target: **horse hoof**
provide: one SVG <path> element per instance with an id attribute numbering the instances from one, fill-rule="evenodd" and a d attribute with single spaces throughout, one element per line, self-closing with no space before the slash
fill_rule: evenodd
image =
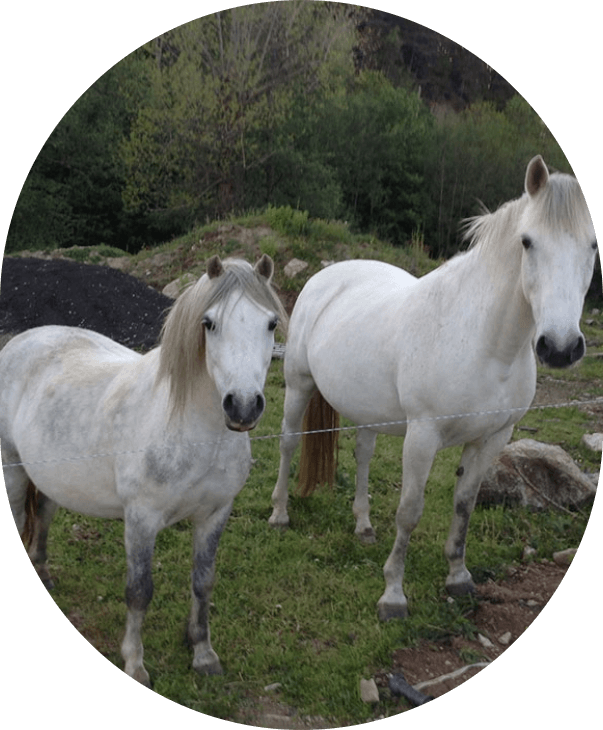
<path id="1" fill-rule="evenodd" d="M 148 673 L 144 667 L 139 667 L 141 668 L 136 669 L 132 677 L 132 678 L 147 688 L 152 689 L 152 684 Z"/>
<path id="2" fill-rule="evenodd" d="M 211 647 L 208 649 L 202 650 L 198 648 L 194 655 L 192 665 L 194 670 L 201 675 L 221 675 L 223 672 L 219 658 L 215 651 Z"/>
<path id="3" fill-rule="evenodd" d="M 380 621 L 385 622 L 394 619 L 404 619 L 408 617 L 408 607 L 406 603 L 395 604 L 389 603 L 378 603 L 378 614 Z"/>
<path id="4" fill-rule="evenodd" d="M 218 659 L 213 662 L 197 666 L 193 665 L 194 670 L 199 674 L 203 676 L 208 676 L 219 675 L 223 674 L 223 670 L 220 662 Z"/>
<path id="5" fill-rule="evenodd" d="M 268 521 L 270 526 L 274 528 L 279 530 L 284 531 L 289 527 L 289 519 L 287 516 L 286 518 L 276 517 L 273 514 Z"/>
<path id="6" fill-rule="evenodd" d="M 455 597 L 459 597 L 475 593 L 476 587 L 472 580 L 467 580 L 457 583 L 446 583 L 446 589 L 449 595 Z"/>
<path id="7" fill-rule="evenodd" d="M 361 544 L 365 545 L 374 544 L 376 543 L 376 535 L 374 530 L 371 526 L 371 528 L 367 528 L 361 532 L 356 533 L 357 536 Z"/>
<path id="8" fill-rule="evenodd" d="M 35 567 L 39 578 L 47 590 L 50 591 L 54 589 L 55 585 L 45 564 Z"/>

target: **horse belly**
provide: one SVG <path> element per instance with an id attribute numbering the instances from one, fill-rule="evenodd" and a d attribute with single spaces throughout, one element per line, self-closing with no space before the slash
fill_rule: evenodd
<path id="1" fill-rule="evenodd" d="M 107 457 L 99 458 L 83 455 L 78 459 L 60 459 L 36 460 L 35 454 L 30 455 L 30 449 L 24 448 L 22 452 L 26 471 L 34 485 L 45 495 L 64 508 L 94 517 L 115 519 L 123 517 L 123 506 L 117 493 L 112 465 Z"/>

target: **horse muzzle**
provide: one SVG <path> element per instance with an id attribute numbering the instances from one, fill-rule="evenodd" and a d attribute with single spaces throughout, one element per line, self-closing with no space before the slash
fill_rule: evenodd
<path id="1" fill-rule="evenodd" d="M 265 399 L 262 393 L 257 393 L 249 398 L 245 398 L 240 395 L 233 393 L 228 393 L 224 398 L 222 404 L 227 428 L 233 431 L 244 432 L 251 430 L 257 425 L 265 409 Z"/>
<path id="2" fill-rule="evenodd" d="M 554 368 L 565 368 L 577 362 L 584 356 L 586 349 L 584 337 L 581 333 L 578 337 L 572 339 L 570 343 L 560 347 L 553 338 L 545 335 L 540 336 L 536 343 L 536 354 L 542 364 Z"/>

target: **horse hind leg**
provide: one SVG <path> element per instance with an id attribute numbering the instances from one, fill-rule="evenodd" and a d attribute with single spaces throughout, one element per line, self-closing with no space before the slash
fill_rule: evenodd
<path id="1" fill-rule="evenodd" d="M 30 558 L 37 572 L 40 579 L 48 590 L 52 590 L 55 586 L 48 570 L 47 561 L 47 542 L 50 525 L 58 506 L 57 504 L 42 493 L 37 490 L 34 485 L 30 481 L 30 494 L 35 491 L 35 517 L 33 521 L 33 527 L 31 541 L 28 552 Z"/>
<path id="2" fill-rule="evenodd" d="M 47 540 L 49 527 L 57 507 L 54 502 L 38 491 L 23 467 L 6 467 L 4 475 L 11 511 L 18 531 L 23 541 L 29 556 L 41 580 L 49 590 L 54 587 L 47 568 Z M 10 456 L 3 447 L 3 456 L 7 464 L 20 459 L 16 453 Z"/>
<path id="3" fill-rule="evenodd" d="M 277 481 L 272 494 L 273 511 L 269 519 L 269 524 L 274 527 L 283 528 L 289 526 L 289 518 L 287 510 L 288 496 L 288 486 L 291 462 L 294 454 L 301 440 L 301 433 L 304 414 L 316 387 L 311 382 L 306 389 L 295 389 L 287 387 L 285 396 L 284 413 L 282 424 L 282 434 L 280 440 L 280 461 Z"/>
<path id="4" fill-rule="evenodd" d="M 359 428 L 357 433 L 355 454 L 356 462 L 356 491 L 353 506 L 353 513 L 356 520 L 355 534 L 363 544 L 372 544 L 376 542 L 376 535 L 370 521 L 370 511 L 368 490 L 369 486 L 369 465 L 375 449 L 377 434 L 369 429 Z"/>

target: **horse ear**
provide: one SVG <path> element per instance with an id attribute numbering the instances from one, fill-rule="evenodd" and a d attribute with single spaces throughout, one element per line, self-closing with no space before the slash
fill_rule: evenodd
<path id="1" fill-rule="evenodd" d="M 212 279 L 221 276 L 224 271 L 223 265 L 218 255 L 216 255 L 208 260 L 207 265 L 207 272 L 209 279 Z"/>
<path id="2" fill-rule="evenodd" d="M 269 282 L 271 281 L 274 271 L 274 264 L 272 259 L 265 253 L 256 264 L 254 268 L 259 275 L 264 278 Z"/>
<path id="3" fill-rule="evenodd" d="M 548 183 L 549 175 L 548 170 L 544 161 L 541 155 L 537 155 L 529 162 L 526 173 L 525 184 L 525 190 L 531 197 L 535 196 Z"/>

